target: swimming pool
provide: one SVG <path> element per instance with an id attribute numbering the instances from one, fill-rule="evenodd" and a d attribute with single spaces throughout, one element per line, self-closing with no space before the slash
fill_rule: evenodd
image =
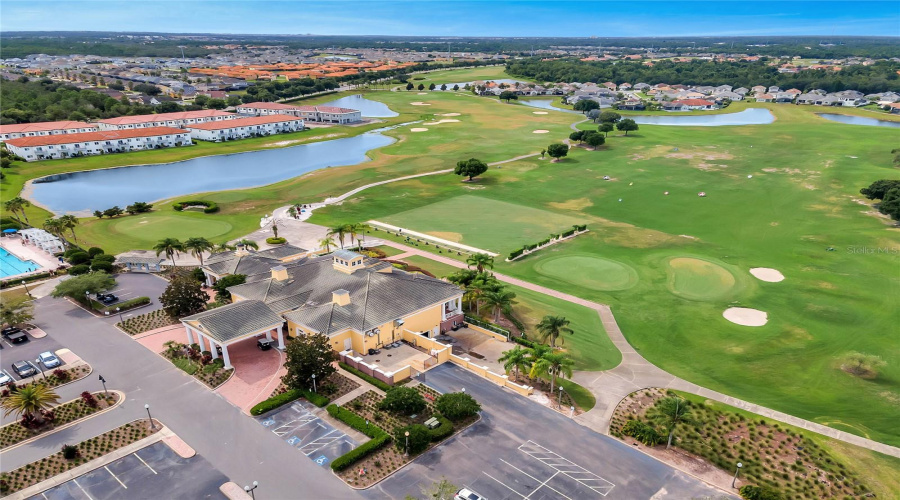
<path id="1" fill-rule="evenodd" d="M 41 267 L 31 260 L 23 261 L 13 254 L 2 248 L 0 248 L 0 278 L 5 278 L 11 276 L 22 274 L 38 270 Z"/>

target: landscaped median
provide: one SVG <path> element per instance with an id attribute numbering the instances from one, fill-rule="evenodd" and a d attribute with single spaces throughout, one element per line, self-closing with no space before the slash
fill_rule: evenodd
<path id="1" fill-rule="evenodd" d="M 33 413 L 24 413 L 21 421 L 14 422 L 0 427 L 0 449 L 4 449 L 43 434 L 50 433 L 65 425 L 103 411 L 116 405 L 122 399 L 122 394 L 115 391 L 90 393 L 85 391 L 80 398 L 55 406 L 50 406 L 51 397 L 30 394 L 26 396 L 23 392 L 32 388 L 20 388 L 19 392 L 22 400 L 32 401 L 36 399 L 44 400 L 44 409 Z M 21 407 L 14 394 L 3 399 L 3 408 Z M 56 395 L 50 391 L 53 397 Z"/>
<path id="2" fill-rule="evenodd" d="M 171 317 L 162 309 L 158 309 L 142 315 L 132 317 L 127 319 L 123 322 L 116 323 L 115 325 L 130 335 L 135 335 L 157 329 L 179 324 L 178 320 Z"/>
<path id="3" fill-rule="evenodd" d="M 282 383 L 269 398 L 251 408 L 250 415 L 258 416 L 301 398 L 305 399 L 318 407 L 324 407 L 332 400 L 336 400 L 359 387 L 358 383 L 338 373 L 333 373 L 317 386 L 318 392 L 300 389 L 290 389 Z"/>
<path id="4" fill-rule="evenodd" d="M 233 368 L 228 369 L 224 368 L 224 360 L 220 358 L 213 358 L 210 351 L 201 351 L 198 344 L 187 345 L 173 341 L 168 341 L 164 345 L 167 349 L 160 354 L 172 362 L 175 366 L 198 379 L 213 390 L 228 380 L 234 372 Z"/>

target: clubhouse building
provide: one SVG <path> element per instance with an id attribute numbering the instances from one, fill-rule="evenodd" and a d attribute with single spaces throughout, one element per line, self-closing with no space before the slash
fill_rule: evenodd
<path id="1" fill-rule="evenodd" d="M 299 131 L 304 129 L 304 120 L 284 115 L 271 115 L 255 117 L 242 117 L 234 119 L 211 121 L 203 123 L 189 125 L 185 126 L 193 139 L 218 142 L 260 136 Z"/>
<path id="2" fill-rule="evenodd" d="M 455 285 L 432 277 L 398 270 L 389 263 L 346 250 L 340 250 L 325 256 L 317 256 L 303 249 L 287 245 L 253 253 L 241 250 L 212 255 L 202 268 L 209 285 L 227 275 L 244 274 L 247 282 L 228 288 L 234 303 L 181 319 L 189 343 L 196 343 L 216 356 L 215 346 L 220 346 L 225 367 L 231 367 L 227 346 L 247 339 L 264 336 L 277 344 L 280 349 L 285 348 L 285 338 L 317 334 L 327 336 L 335 352 L 351 357 L 412 336 L 426 341 L 464 322 L 461 302 L 463 291 Z"/>
<path id="3" fill-rule="evenodd" d="M 10 152 L 22 157 L 27 161 L 34 161 L 143 150 L 192 145 L 190 134 L 187 130 L 169 127 L 152 127 L 129 130 L 105 130 L 81 133 L 73 133 L 24 137 L 5 141 Z"/>
<path id="4" fill-rule="evenodd" d="M 236 112 L 242 115 L 253 116 L 286 115 L 301 118 L 310 122 L 337 124 L 344 124 L 357 122 L 362 120 L 361 111 L 352 109 L 327 106 L 296 106 L 271 102 L 244 103 L 236 107 Z"/>

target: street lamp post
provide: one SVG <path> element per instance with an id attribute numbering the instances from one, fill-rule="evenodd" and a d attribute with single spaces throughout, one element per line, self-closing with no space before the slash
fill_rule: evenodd
<path id="1" fill-rule="evenodd" d="M 144 407 L 146 410 L 148 414 L 148 419 L 151 428 L 155 428 L 155 425 L 152 418 L 150 411 L 150 405 L 145 403 Z"/>
<path id="2" fill-rule="evenodd" d="M 46 380 L 46 375 L 43 369 L 42 365 L 40 361 L 40 358 L 39 358 L 35 360 L 35 363 L 41 372 L 42 376 L 43 379 Z"/>
<path id="3" fill-rule="evenodd" d="M 405 435 L 406 446 L 405 457 L 408 457 L 409 455 L 409 446 L 408 439 L 410 434 L 409 431 L 405 431 L 404 435 Z"/>
<path id="4" fill-rule="evenodd" d="M 731 487 L 735 488 L 736 479 L 737 479 L 739 472 L 742 467 L 742 463 L 738 462 L 736 465 L 736 470 L 733 479 Z"/>
<path id="5" fill-rule="evenodd" d="M 118 314 L 120 319 L 120 323 L 124 323 L 120 307 L 118 307 L 117 306 L 116 311 Z"/>
<path id="6" fill-rule="evenodd" d="M 558 407 L 561 408 L 561 396 L 563 392 L 563 387 L 561 386 L 559 387 L 558 388 L 559 391 L 558 396 Z"/>
<path id="7" fill-rule="evenodd" d="M 21 283 L 25 288 L 26 293 L 30 299 L 32 297 L 29 290 L 28 289 L 27 284 L 25 280 L 24 279 Z"/>
<path id="8" fill-rule="evenodd" d="M 93 309 L 91 301 L 92 301 L 89 291 L 85 291 L 85 295 L 88 303 L 88 306 L 92 309 Z"/>
<path id="9" fill-rule="evenodd" d="M 102 375 L 99 375 L 99 381 L 102 383 L 104 391 L 104 395 L 107 396 L 108 396 L 108 392 L 105 383 L 106 381 Z"/>
<path id="10" fill-rule="evenodd" d="M 312 374 L 313 390 L 314 393 L 317 392 L 316 387 L 316 374 Z"/>
<path id="11" fill-rule="evenodd" d="M 258 481 L 253 481 L 252 486 L 245 486 L 244 488 L 245 492 L 249 493 L 251 496 L 252 500 L 255 500 L 255 495 L 254 491 L 259 485 Z"/>

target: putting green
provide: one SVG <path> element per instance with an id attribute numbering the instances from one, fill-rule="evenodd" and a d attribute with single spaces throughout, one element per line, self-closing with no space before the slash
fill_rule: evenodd
<path id="1" fill-rule="evenodd" d="M 584 254 L 582 255 L 564 255 L 539 261 L 534 266 L 535 270 L 542 275 L 560 280 L 577 286 L 600 291 L 614 291 L 623 290 L 633 287 L 638 281 L 637 272 L 629 266 L 620 262 L 599 257 Z"/>
<path id="2" fill-rule="evenodd" d="M 202 237 L 211 238 L 223 235 L 233 229 L 231 224 L 221 220 L 212 220 L 207 216 L 193 217 L 181 215 L 145 216 L 136 216 L 124 217 L 109 226 L 111 232 L 121 233 L 140 240 L 155 242 L 164 238 L 171 237 L 183 240 L 192 237 Z"/>
<path id="3" fill-rule="evenodd" d="M 735 290 L 736 280 L 733 274 L 723 267 L 712 262 L 697 258 L 677 257 L 671 259 L 667 262 L 668 288 L 675 295 L 692 300 L 706 301 L 711 300 L 716 300 L 728 297 Z"/>

